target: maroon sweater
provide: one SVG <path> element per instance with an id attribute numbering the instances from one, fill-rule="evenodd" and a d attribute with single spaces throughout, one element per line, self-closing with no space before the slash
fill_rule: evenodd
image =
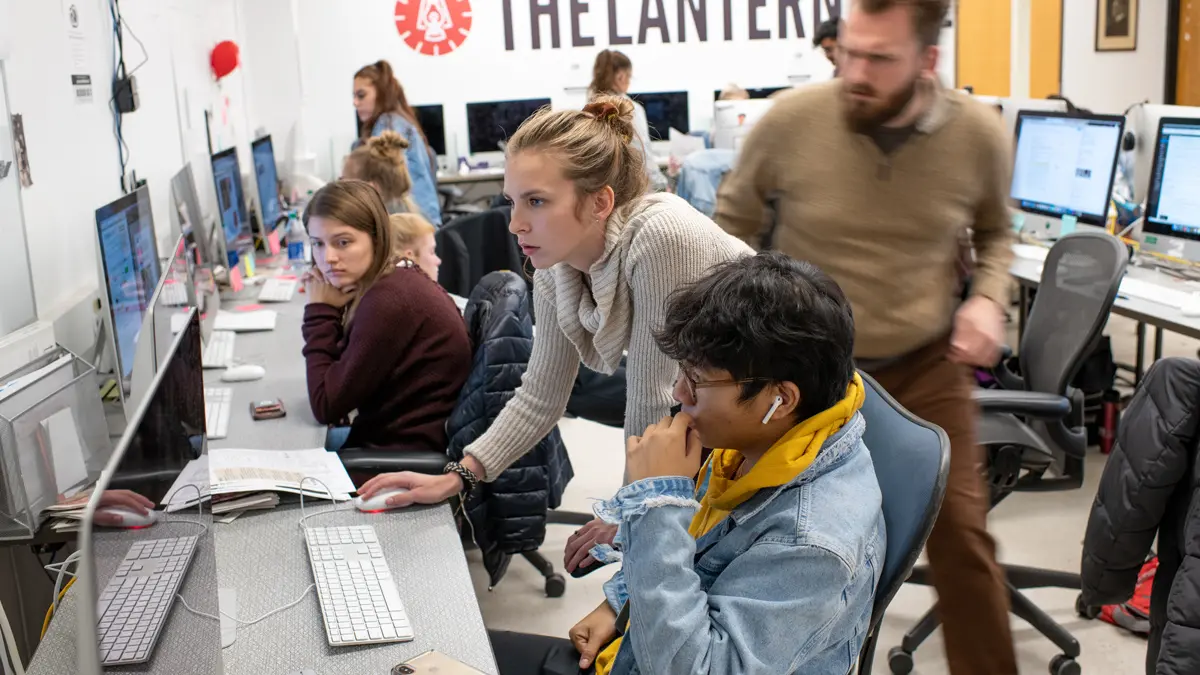
<path id="1" fill-rule="evenodd" d="M 471 344 L 462 318 L 449 294 L 417 268 L 397 268 L 374 284 L 363 297 L 348 328 L 342 326 L 342 310 L 326 304 L 307 305 L 302 328 L 310 405 L 318 422 L 335 425 L 357 409 L 346 447 L 397 447 L 444 452 L 448 443 L 445 426 L 471 369 Z"/>

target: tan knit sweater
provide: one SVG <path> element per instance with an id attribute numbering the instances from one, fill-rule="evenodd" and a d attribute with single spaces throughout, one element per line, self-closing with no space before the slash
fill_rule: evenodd
<path id="1" fill-rule="evenodd" d="M 600 373 L 613 374 L 627 349 L 626 437 L 638 434 L 670 412 L 677 365 L 658 350 L 651 331 L 661 325 L 667 297 L 675 290 L 700 279 L 715 264 L 753 252 L 674 194 L 658 194 L 645 197 L 623 220 L 615 215 L 607 223 L 605 251 L 586 276 L 565 263 L 534 273 L 534 301 L 538 327 L 529 365 L 519 389 L 486 433 L 465 449 L 485 467 L 485 480 L 492 480 L 529 450 L 557 424 L 565 409 L 581 362 Z"/>
<path id="2" fill-rule="evenodd" d="M 735 168 L 720 187 L 715 219 L 723 228 L 757 246 L 765 230 L 765 205 L 776 203 L 775 249 L 817 265 L 836 280 L 852 303 L 856 327 L 855 356 L 862 360 L 900 357 L 949 333 L 957 301 L 960 237 L 970 227 L 976 256 L 972 292 L 1006 305 L 1009 299 L 1012 234 L 1007 204 L 1012 151 L 995 110 L 953 90 L 930 90 L 935 103 L 916 125 L 916 133 L 890 155 L 885 155 L 871 138 L 852 132 L 843 119 L 840 81 L 808 87 L 781 98 L 748 135 Z"/>

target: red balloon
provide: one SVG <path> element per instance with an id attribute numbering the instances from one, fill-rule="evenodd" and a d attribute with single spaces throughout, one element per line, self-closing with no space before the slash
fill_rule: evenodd
<path id="1" fill-rule="evenodd" d="M 239 64 L 239 47 L 232 41 L 227 40 L 219 43 L 213 48 L 210 57 L 210 61 L 213 72 L 215 76 L 218 80 L 226 76 L 234 70 Z"/>

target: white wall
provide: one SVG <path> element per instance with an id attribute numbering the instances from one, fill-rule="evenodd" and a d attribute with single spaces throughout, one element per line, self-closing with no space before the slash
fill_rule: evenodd
<path id="1" fill-rule="evenodd" d="M 1094 52 L 1096 25 L 1096 0 L 1064 0 L 1063 31 L 1062 93 L 1077 105 L 1104 113 L 1120 114 L 1133 103 L 1148 100 L 1152 103 L 1162 103 L 1165 79 L 1167 19 L 1167 0 L 1143 0 L 1139 3 L 1137 50 L 1129 52 Z"/>
<path id="2" fill-rule="evenodd" d="M 470 34 L 455 52 L 437 57 L 417 54 L 403 42 L 395 25 L 395 0 L 357 0 L 351 3 L 316 0 L 241 0 L 247 51 L 249 109 L 253 127 L 264 126 L 275 136 L 289 139 L 302 114 L 307 145 L 319 156 L 319 171 L 327 176 L 353 140 L 352 75 L 358 68 L 384 57 L 392 62 L 412 104 L 441 103 L 445 106 L 448 150 L 453 154 L 467 154 L 466 102 L 548 97 L 557 105 L 574 105 L 579 97 L 563 89 L 588 85 L 594 56 L 609 44 L 608 1 L 585 0 L 588 12 L 580 17 L 580 33 L 595 39 L 595 46 L 572 48 L 570 4 L 567 0 L 555 0 L 549 4 L 559 7 L 560 48 L 551 48 L 550 19 L 541 19 L 542 50 L 531 49 L 530 0 L 512 0 L 513 51 L 506 50 L 503 5 L 499 0 L 475 0 Z M 798 2 L 806 35 L 799 40 L 789 19 L 789 39 L 779 39 L 778 0 L 766 0 L 758 13 L 758 26 L 769 31 L 772 39 L 750 41 L 747 2 L 732 2 L 731 28 L 734 40 L 724 41 L 724 0 L 690 0 L 707 9 L 707 42 L 700 43 L 689 13 L 686 42 L 678 43 L 678 0 L 663 0 L 671 43 L 663 44 L 658 30 L 649 30 L 646 43 L 616 46 L 635 62 L 634 92 L 688 90 L 692 128 L 705 127 L 711 115 L 713 91 L 733 81 L 745 87 L 784 86 L 801 67 L 800 56 L 811 51 L 813 1 Z M 279 34 L 288 30 L 295 8 L 305 99 L 299 107 L 292 80 L 298 60 L 296 51 L 280 44 Z M 641 4 L 633 0 L 616 0 L 618 33 L 638 39 Z"/>
<path id="3" fill-rule="evenodd" d="M 80 9 L 87 43 L 87 68 L 96 89 L 92 104 L 75 104 L 69 81 L 71 66 L 63 2 L 56 0 L 11 3 L 8 10 L 17 29 L 7 33 L 10 56 L 6 63 L 10 110 L 23 115 L 34 186 L 21 191 L 38 318 L 52 322 L 96 293 L 99 287 L 94 211 L 121 195 L 117 149 L 110 107 L 113 43 L 107 0 L 70 0 Z M 129 168 L 150 185 L 157 232 L 167 232 L 169 220 L 167 205 L 170 178 L 182 167 L 185 156 L 207 163 L 203 110 L 221 101 L 221 89 L 213 84 L 208 65 L 208 51 L 219 39 L 236 39 L 237 15 L 234 0 L 124 0 L 121 5 L 126 23 L 144 44 L 149 59 L 136 73 L 140 102 L 140 110 L 125 116 L 124 136 L 129 149 Z M 126 32 L 124 57 L 130 70 L 142 62 L 143 51 Z M 230 118 L 235 126 L 244 114 L 235 101 Z M 233 100 L 240 100 L 240 79 L 236 79 Z M 202 196 L 213 188 L 198 180 Z M 209 173 L 197 170 L 198 179 Z"/>

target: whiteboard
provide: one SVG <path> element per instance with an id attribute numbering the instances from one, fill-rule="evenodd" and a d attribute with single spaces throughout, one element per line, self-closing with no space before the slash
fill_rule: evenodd
<path id="1" fill-rule="evenodd" d="M 0 237 L 5 255 L 0 268 L 0 327 L 0 337 L 34 322 L 36 315 L 21 201 L 20 172 L 16 164 L 12 127 L 5 80 L 5 62 L 0 59 Z M 31 173 L 36 181 L 36 166 L 31 164 Z"/>

